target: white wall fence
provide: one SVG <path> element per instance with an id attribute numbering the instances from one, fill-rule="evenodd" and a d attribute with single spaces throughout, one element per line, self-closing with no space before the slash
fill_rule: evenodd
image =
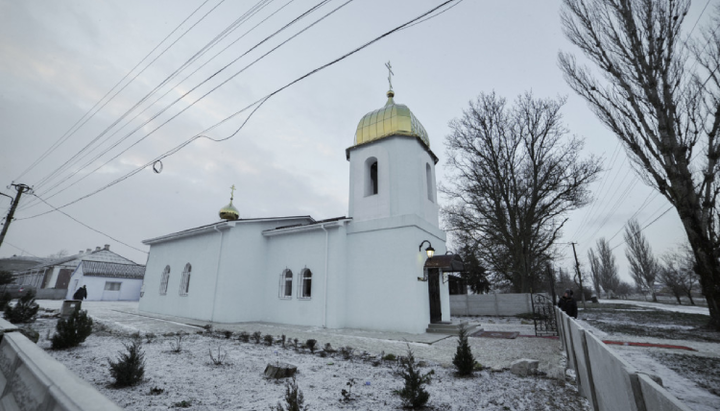
<path id="1" fill-rule="evenodd" d="M 573 368 L 576 372 L 579 391 L 592 405 L 594 411 L 692 411 L 660 385 L 625 361 L 599 339 L 584 329 L 573 319 L 556 307 L 557 324 L 562 344 L 568 359 L 568 366 Z"/>
<path id="2" fill-rule="evenodd" d="M 88 383 L 81 379 L 19 332 L 17 327 L 4 320 L 0 319 L 0 386 L 0 410 L 17 411 L 41 410 L 46 411 L 105 411 L 122 410 L 117 406 Z"/>
<path id="3" fill-rule="evenodd" d="M 451 315 L 456 316 L 513 316 L 532 312 L 531 294 L 494 294 L 478 294 L 456 295 L 450 295 L 450 307 Z"/>
<path id="4" fill-rule="evenodd" d="M 67 289 L 57 289 L 51 288 L 45 289 L 37 289 L 36 299 L 46 299 L 57 300 L 64 299 L 67 293 Z"/>

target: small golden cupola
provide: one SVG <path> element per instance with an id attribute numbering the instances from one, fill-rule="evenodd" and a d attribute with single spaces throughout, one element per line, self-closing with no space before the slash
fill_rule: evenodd
<path id="1" fill-rule="evenodd" d="M 414 115 L 407 106 L 400 104 L 396 104 L 394 100 L 394 92 L 391 88 L 386 94 L 388 99 L 384 107 L 366 114 L 359 122 L 355 136 L 354 143 L 355 146 L 395 135 L 409 136 L 418 137 L 429 150 L 430 144 L 428 134 L 420 122 Z"/>
<path id="2" fill-rule="evenodd" d="M 232 200 L 233 202 L 235 188 L 234 185 L 231 188 L 231 196 L 230 203 L 219 211 L 220 218 L 226 220 L 231 221 L 239 219 L 239 212 L 233 205 Z"/>

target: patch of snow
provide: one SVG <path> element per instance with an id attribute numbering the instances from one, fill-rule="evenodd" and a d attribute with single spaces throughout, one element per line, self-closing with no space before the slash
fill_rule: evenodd
<path id="1" fill-rule="evenodd" d="M 598 302 L 608 304 L 622 304 L 668 311 L 676 312 L 680 313 L 701 314 L 709 316 L 709 311 L 707 307 L 693 306 L 670 305 L 668 304 L 656 303 L 643 301 L 627 300 L 611 300 L 603 299 Z"/>

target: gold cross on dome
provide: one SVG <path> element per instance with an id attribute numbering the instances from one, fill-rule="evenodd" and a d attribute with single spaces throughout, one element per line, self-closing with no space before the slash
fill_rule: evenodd
<path id="1" fill-rule="evenodd" d="M 388 70 L 389 74 L 388 75 L 389 89 L 391 90 L 393 89 L 391 80 L 391 76 L 395 74 L 393 73 L 390 61 L 388 61 L 385 65 Z"/>
<path id="2" fill-rule="evenodd" d="M 233 200 L 234 196 L 234 192 L 236 189 L 234 185 L 232 185 L 231 188 L 231 201 Z"/>

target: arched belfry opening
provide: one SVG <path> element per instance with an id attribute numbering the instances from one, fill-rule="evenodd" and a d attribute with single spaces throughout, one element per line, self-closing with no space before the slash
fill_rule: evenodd
<path id="1" fill-rule="evenodd" d="M 378 162 L 375 157 L 371 157 L 366 160 L 365 165 L 365 186 L 364 195 L 365 197 L 378 194 Z"/>

